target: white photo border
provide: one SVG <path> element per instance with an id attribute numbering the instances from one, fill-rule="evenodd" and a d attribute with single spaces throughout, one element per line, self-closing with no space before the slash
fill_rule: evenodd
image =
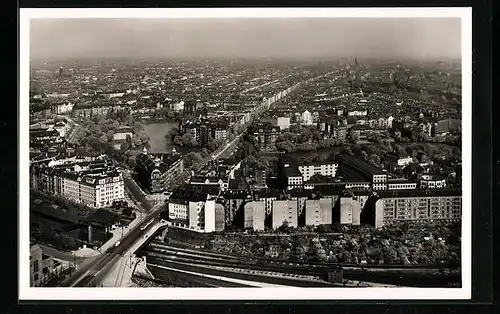
<path id="1" fill-rule="evenodd" d="M 26 300 L 353 300 L 357 299 L 374 300 L 431 300 L 446 299 L 465 300 L 471 298 L 472 196 L 472 7 L 407 8 L 220 8 L 186 9 L 180 8 L 158 9 L 144 9 L 140 8 L 126 9 L 92 8 L 78 9 L 20 9 L 19 47 L 20 65 L 19 126 L 20 160 L 19 165 L 19 237 L 18 267 L 19 271 L 19 300 Z M 29 280 L 29 165 L 29 113 L 30 19 L 85 18 L 254 18 L 343 18 L 461 18 L 462 62 L 462 189 L 463 196 L 462 217 L 462 287 L 458 288 L 260 288 L 111 288 L 54 288 L 30 287 Z"/>

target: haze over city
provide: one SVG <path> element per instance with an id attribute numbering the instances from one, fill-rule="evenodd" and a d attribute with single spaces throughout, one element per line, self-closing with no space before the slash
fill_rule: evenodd
<path id="1" fill-rule="evenodd" d="M 69 287 L 278 288 L 287 299 L 337 298 L 332 294 L 303 289 L 294 296 L 283 288 L 419 288 L 405 291 L 414 299 L 423 288 L 466 288 L 470 283 L 466 244 L 471 241 L 465 213 L 470 212 L 470 175 L 461 176 L 472 156 L 461 151 L 470 146 L 470 81 L 467 18 L 251 18 L 177 18 L 69 18 L 71 14 L 58 12 L 65 19 L 30 19 L 29 99 L 21 100 L 21 115 L 29 109 L 29 141 L 29 160 L 25 159 L 25 191 L 30 191 L 22 227 L 24 257 L 20 259 L 26 288 L 40 287 Z M 197 293 L 181 292 L 175 298 L 188 299 Z M 87 11 L 77 16 L 101 14 Z M 380 17 L 384 10 L 373 10 Z"/>
<path id="2" fill-rule="evenodd" d="M 30 45 L 32 59 L 83 58 L 235 58 L 247 57 L 298 58 L 297 59 L 350 57 L 355 56 L 364 58 L 442 59 L 460 58 L 461 52 L 460 18 L 376 18 L 270 19 L 260 19 L 62 19 L 31 20 Z"/>

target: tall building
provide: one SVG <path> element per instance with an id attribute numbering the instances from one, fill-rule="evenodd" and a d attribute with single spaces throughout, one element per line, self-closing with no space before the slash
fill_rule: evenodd
<path id="1" fill-rule="evenodd" d="M 241 190 L 226 190 L 223 196 L 226 201 L 225 208 L 225 220 L 227 225 L 233 224 L 234 219 L 236 214 L 241 208 L 242 204 L 244 203 L 248 196 L 247 191 Z"/>
<path id="2" fill-rule="evenodd" d="M 273 207 L 271 215 L 271 228 L 276 229 L 280 227 L 285 224 L 289 227 L 298 227 L 298 210 L 296 201 L 286 200 L 275 200 L 273 203 Z"/>
<path id="3" fill-rule="evenodd" d="M 356 225 L 360 225 L 360 221 L 361 209 L 362 209 L 361 204 L 358 200 L 352 197 L 346 197 L 344 196 L 339 198 L 338 204 L 336 204 L 334 215 L 335 221 L 341 224 Z"/>
<path id="4" fill-rule="evenodd" d="M 322 199 L 308 200 L 306 201 L 305 218 L 305 225 L 308 226 L 329 225 L 332 224 L 333 203 L 331 198 L 320 198 Z"/>
<path id="5" fill-rule="evenodd" d="M 174 225 L 187 228 L 206 233 L 211 232 L 224 230 L 225 226 L 225 218 L 224 207 L 216 202 L 214 197 L 205 193 L 200 193 L 195 190 L 177 189 L 171 195 L 168 202 L 168 209 L 169 217 Z"/>
<path id="6" fill-rule="evenodd" d="M 255 231 L 263 231 L 265 227 L 265 201 L 252 201 L 244 204 L 244 229 L 251 229 Z"/>

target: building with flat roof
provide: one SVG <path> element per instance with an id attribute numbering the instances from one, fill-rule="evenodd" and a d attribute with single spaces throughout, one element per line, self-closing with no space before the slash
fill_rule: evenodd
<path id="1" fill-rule="evenodd" d="M 461 192 L 456 190 L 440 189 L 433 190 L 419 191 L 387 191 L 378 193 L 378 200 L 376 200 L 373 218 L 373 225 L 378 228 L 391 223 L 401 221 L 418 221 L 441 220 L 461 220 L 462 200 Z"/>
<path id="2" fill-rule="evenodd" d="M 321 198 L 319 199 L 306 200 L 305 209 L 305 225 L 308 226 L 331 225 L 333 222 L 332 218 L 333 208 L 333 200 L 330 198 Z"/>
<path id="3" fill-rule="evenodd" d="M 244 229 L 251 229 L 255 231 L 263 231 L 265 228 L 265 201 L 252 201 L 244 204 Z"/>
<path id="4" fill-rule="evenodd" d="M 401 179 L 389 179 L 388 182 L 388 190 L 413 190 L 417 189 L 417 182 L 409 181 L 411 180 Z"/>
<path id="5" fill-rule="evenodd" d="M 335 177 L 337 173 L 338 164 L 334 162 L 326 162 L 322 163 L 305 163 L 298 166 L 299 170 L 303 177 L 303 182 L 309 181 L 311 177 L 317 174 L 328 177 Z"/>
<path id="6" fill-rule="evenodd" d="M 341 224 L 356 225 L 361 225 L 361 215 L 369 199 L 371 194 L 371 190 L 354 190 L 346 189 L 342 191 L 342 192 L 336 204 L 334 204 L 333 221 Z"/>
<path id="7" fill-rule="evenodd" d="M 223 231 L 225 227 L 225 210 L 223 206 L 217 203 L 216 197 L 205 193 L 200 193 L 195 190 L 190 190 L 179 188 L 174 191 L 171 195 L 168 202 L 168 216 L 174 225 L 191 229 L 203 232 L 207 232 Z"/>
<path id="8" fill-rule="evenodd" d="M 298 227 L 298 213 L 297 202 L 292 200 L 273 200 L 273 207 L 271 215 L 270 225 L 272 229 L 276 229 L 287 223 L 288 227 Z"/>
<path id="9" fill-rule="evenodd" d="M 225 200 L 225 216 L 226 214 L 225 220 L 227 225 L 232 225 L 237 212 L 240 210 L 245 201 L 249 200 L 250 195 L 249 195 L 248 191 L 244 190 L 226 190 L 222 196 Z"/>

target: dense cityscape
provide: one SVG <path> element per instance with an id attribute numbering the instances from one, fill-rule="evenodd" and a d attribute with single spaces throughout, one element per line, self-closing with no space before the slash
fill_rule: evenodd
<path id="1" fill-rule="evenodd" d="M 461 60 L 410 61 L 352 57 L 304 61 L 256 58 L 198 60 L 158 59 L 70 59 L 50 61 L 32 60 L 30 72 L 30 285 L 36 287 L 266 287 L 461 287 L 462 152 L 461 147 Z"/>

